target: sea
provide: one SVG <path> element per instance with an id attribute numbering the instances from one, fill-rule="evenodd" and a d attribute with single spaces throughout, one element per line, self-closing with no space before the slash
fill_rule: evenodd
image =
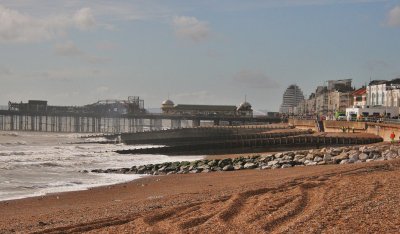
<path id="1" fill-rule="evenodd" d="M 121 144 L 99 144 L 94 142 L 105 141 L 107 139 L 101 137 L 91 138 L 84 138 L 86 134 L 36 132 L 18 132 L 0 131 L 0 201 L 25 198 L 28 197 L 41 196 L 52 193 L 82 190 L 95 187 L 127 182 L 143 177 L 143 175 L 127 174 L 101 174 L 91 173 L 90 170 L 95 169 L 102 169 L 128 167 L 174 161 L 191 161 L 202 159 L 202 156 L 133 155 L 125 154 L 120 154 L 113 152 L 117 150 L 150 147 L 154 147 L 154 145 L 137 145 L 133 146 Z M 90 173 L 83 173 L 84 169 Z"/>

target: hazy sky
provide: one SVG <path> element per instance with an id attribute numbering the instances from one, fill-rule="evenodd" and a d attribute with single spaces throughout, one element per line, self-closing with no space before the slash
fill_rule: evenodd
<path id="1" fill-rule="evenodd" d="M 67 0 L 0 0 L 0 104 L 6 104 L 10 101 L 26 101 L 30 99 L 43 99 L 54 105 L 78 105 L 92 103 L 100 99 L 124 99 L 131 95 L 144 98 L 146 107 L 159 107 L 161 102 L 169 96 L 175 103 L 218 104 L 238 104 L 243 101 L 245 94 L 255 109 L 278 110 L 284 90 L 292 83 L 298 84 L 307 96 L 319 85 L 323 85 L 326 80 L 352 78 L 355 85 L 359 86 L 373 79 L 392 79 L 400 76 L 400 1 L 380 0 L 182 0 L 128 0 L 95 0 L 89 1 Z"/>

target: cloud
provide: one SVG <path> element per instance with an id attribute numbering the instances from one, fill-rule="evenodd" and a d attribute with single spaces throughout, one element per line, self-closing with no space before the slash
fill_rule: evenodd
<path id="1" fill-rule="evenodd" d="M 84 55 L 84 52 L 79 49 L 73 42 L 70 41 L 62 44 L 60 43 L 55 45 L 54 50 L 55 55 L 70 57 L 80 56 Z"/>
<path id="2" fill-rule="evenodd" d="M 64 15 L 42 18 L 34 17 L 0 5 L 0 42 L 26 43 L 43 41 L 52 39 L 66 34 L 66 31 L 71 28 L 77 28 L 81 30 L 86 30 L 95 26 L 95 21 L 90 9 L 88 8 L 83 8 L 79 10 L 72 16 Z"/>
<path id="3" fill-rule="evenodd" d="M 88 30 L 94 27 L 95 27 L 96 23 L 95 19 L 92 13 L 91 9 L 86 7 L 79 10 L 75 13 L 74 18 L 73 18 L 77 27 L 82 30 Z"/>
<path id="4" fill-rule="evenodd" d="M 73 42 L 69 41 L 64 43 L 59 43 L 54 46 L 54 54 L 58 56 L 69 57 L 75 57 L 85 61 L 92 64 L 102 64 L 111 60 L 109 58 L 91 55 L 79 49 Z"/>
<path id="5" fill-rule="evenodd" d="M 241 70 L 233 76 L 233 81 L 251 88 L 262 88 L 271 89 L 280 87 L 279 83 L 276 81 L 271 79 L 266 75 L 263 73 L 259 71 L 245 70 Z"/>
<path id="6" fill-rule="evenodd" d="M 385 23 L 387 26 L 394 27 L 399 27 L 400 25 L 400 6 L 396 6 L 390 10 L 387 15 L 387 18 Z"/>
<path id="7" fill-rule="evenodd" d="M 210 29 L 208 23 L 203 21 L 199 21 L 198 19 L 194 17 L 182 16 L 176 16 L 173 20 L 173 25 L 177 36 L 182 38 L 189 39 L 195 42 L 200 42 L 205 40 L 209 37 L 210 33 Z"/>

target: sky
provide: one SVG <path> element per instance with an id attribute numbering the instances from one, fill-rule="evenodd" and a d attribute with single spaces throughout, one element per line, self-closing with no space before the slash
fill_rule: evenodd
<path id="1" fill-rule="evenodd" d="M 238 105 L 246 99 L 257 109 L 277 111 L 282 101 L 283 92 L 291 84 L 298 84 L 307 97 L 319 85 L 325 85 L 327 80 L 352 79 L 354 86 L 359 87 L 375 79 L 391 80 L 400 76 L 400 0 L 189 0 L 115 0 L 111 1 L 101 0 L 84 1 L 76 0 L 0 0 L 0 105 L 6 105 L 9 101 L 48 100 L 49 105 L 83 105 L 106 99 L 125 99 L 129 96 L 139 96 L 144 99 L 146 108 L 158 108 L 165 99 L 169 98 L 177 104 L 197 104 Z"/>

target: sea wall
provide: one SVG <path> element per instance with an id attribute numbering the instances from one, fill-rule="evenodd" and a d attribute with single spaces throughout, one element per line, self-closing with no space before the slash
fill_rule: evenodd
<path id="1" fill-rule="evenodd" d="M 288 121 L 290 125 L 294 126 L 298 129 L 310 129 L 314 131 L 317 131 L 317 128 L 315 120 L 296 119 L 289 119 L 289 121 Z"/>
<path id="2" fill-rule="evenodd" d="M 377 135 L 383 138 L 385 142 L 386 141 L 390 141 L 390 135 L 393 131 L 394 132 L 396 137 L 395 138 L 396 141 L 399 141 L 400 131 L 400 125 L 398 124 L 392 124 L 374 123 L 368 123 L 368 125 L 367 132 L 370 133 Z"/>
<path id="3" fill-rule="evenodd" d="M 366 122 L 362 122 L 346 121 L 324 120 L 326 121 L 323 121 L 325 132 L 342 132 L 343 127 L 346 129 L 350 129 L 350 130 L 354 129 L 357 132 L 365 132 L 367 128 L 367 126 Z"/>

